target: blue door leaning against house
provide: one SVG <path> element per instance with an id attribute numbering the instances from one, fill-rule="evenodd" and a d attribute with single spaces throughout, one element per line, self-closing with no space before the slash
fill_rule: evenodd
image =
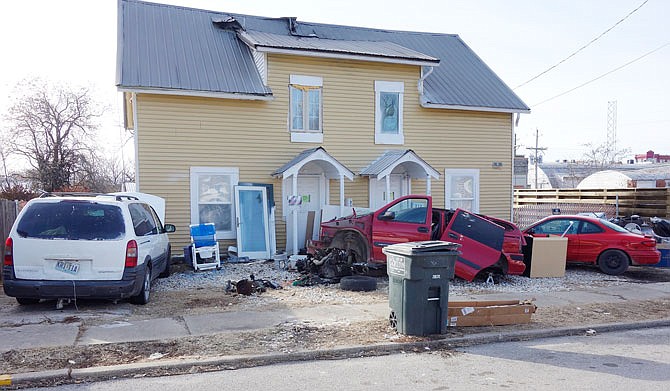
<path id="1" fill-rule="evenodd" d="M 236 204 L 238 257 L 246 256 L 252 259 L 270 259 L 269 230 L 267 196 L 266 188 L 258 186 L 237 186 L 235 189 L 237 201 Z"/>

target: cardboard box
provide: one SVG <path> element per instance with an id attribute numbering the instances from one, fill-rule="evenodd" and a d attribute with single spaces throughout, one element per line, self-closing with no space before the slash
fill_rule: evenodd
<path id="1" fill-rule="evenodd" d="M 502 325 L 523 324 L 531 322 L 531 315 L 535 312 L 537 307 L 530 301 L 506 300 L 499 301 L 459 301 L 449 302 L 448 307 L 448 315 L 447 326 L 451 327 L 470 326 L 487 326 Z"/>
<path id="2" fill-rule="evenodd" d="M 563 277 L 565 272 L 568 238 L 557 236 L 551 236 L 549 237 L 537 237 L 533 238 L 532 249 L 532 254 L 530 266 L 530 272 L 529 276 L 532 278 L 539 277 Z"/>

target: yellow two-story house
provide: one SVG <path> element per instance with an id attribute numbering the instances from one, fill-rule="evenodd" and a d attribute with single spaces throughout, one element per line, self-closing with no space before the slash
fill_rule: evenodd
<path id="1" fill-rule="evenodd" d="M 174 249 L 189 242 L 189 224 L 213 222 L 224 245 L 237 243 L 239 254 L 261 259 L 272 257 L 278 249 L 297 254 L 308 239 L 317 237 L 320 220 L 352 213 L 352 208 L 376 209 L 394 199 L 407 194 L 431 194 L 436 207 L 463 208 L 509 220 L 512 202 L 514 115 L 530 110 L 457 35 L 384 30 L 302 22 L 292 18 L 270 18 L 210 11 L 129 0 L 119 0 L 117 86 L 124 94 L 126 127 L 134 131 L 136 155 L 136 190 L 166 198 L 166 220 L 179 226 L 171 238 Z"/>

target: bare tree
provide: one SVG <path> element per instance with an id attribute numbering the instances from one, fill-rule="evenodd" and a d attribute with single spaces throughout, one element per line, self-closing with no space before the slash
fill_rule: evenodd
<path id="1" fill-rule="evenodd" d="M 126 165 L 112 157 L 106 157 L 101 155 L 92 149 L 91 151 L 81 156 L 80 163 L 72 178 L 72 182 L 83 188 L 95 192 L 109 192 L 121 190 L 124 182 L 134 182 L 134 175 L 131 165 Z"/>
<path id="2" fill-rule="evenodd" d="M 597 146 L 591 143 L 583 144 L 588 149 L 584 156 L 584 160 L 588 165 L 602 169 L 612 164 L 620 163 L 630 152 L 630 148 L 622 149 L 614 149 L 610 144 L 606 143 Z"/>
<path id="3" fill-rule="evenodd" d="M 20 82 L 17 86 L 17 96 L 13 97 L 14 105 L 9 108 L 6 118 L 9 124 L 10 144 L 13 152 L 23 157 L 31 167 L 27 172 L 27 178 L 46 191 L 54 191 L 69 185 L 73 174 L 81 163 L 86 152 L 90 150 L 91 137 L 97 126 L 97 118 L 103 114 L 93 100 L 88 89 L 54 86 L 38 79 Z"/>

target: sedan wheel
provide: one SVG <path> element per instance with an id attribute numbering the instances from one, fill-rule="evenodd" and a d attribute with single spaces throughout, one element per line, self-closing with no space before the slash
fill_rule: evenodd
<path id="1" fill-rule="evenodd" d="M 620 275 L 624 273 L 628 268 L 629 264 L 627 255 L 620 250 L 611 249 L 605 251 L 599 256 L 598 261 L 598 265 L 602 272 L 611 275 Z"/>

